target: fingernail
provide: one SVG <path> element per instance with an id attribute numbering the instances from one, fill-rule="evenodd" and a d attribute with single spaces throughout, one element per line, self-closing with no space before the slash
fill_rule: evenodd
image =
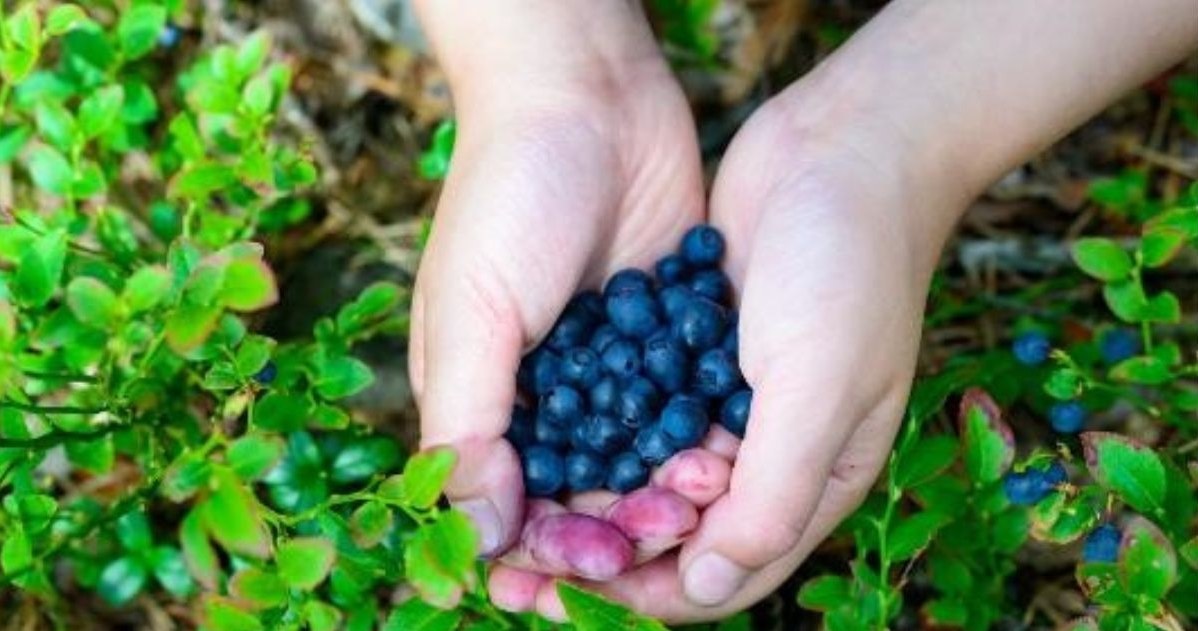
<path id="1" fill-rule="evenodd" d="M 500 521 L 496 508 L 489 500 L 481 498 L 453 502 L 453 507 L 467 515 L 471 520 L 479 534 L 480 544 L 480 556 L 489 556 L 496 553 L 502 541 Z"/>
<path id="2" fill-rule="evenodd" d="M 717 553 L 711 552 L 702 555 L 692 562 L 684 577 L 684 587 L 687 598 L 697 604 L 704 606 L 716 606 L 728 600 L 739 590 L 747 578 L 747 571 L 735 563 Z"/>

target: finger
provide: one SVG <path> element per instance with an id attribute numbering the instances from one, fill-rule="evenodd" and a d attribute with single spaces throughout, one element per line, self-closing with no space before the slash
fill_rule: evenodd
<path id="1" fill-rule="evenodd" d="M 573 513 L 566 513 L 541 518 L 531 523 L 525 531 L 522 544 L 539 567 L 554 575 L 573 575 L 597 581 L 611 580 L 632 566 L 635 552 L 632 544 L 624 534 L 612 524 L 599 518 Z"/>
<path id="2" fill-rule="evenodd" d="M 414 286 L 410 315 L 410 333 L 408 341 L 408 356 L 409 378 L 412 391 L 415 401 L 419 402 L 422 398 L 424 390 L 424 321 L 425 323 L 423 288 L 419 282 Z"/>
<path id="3" fill-rule="evenodd" d="M 612 505 L 606 516 L 607 520 L 621 530 L 637 547 L 638 560 L 648 559 L 674 547 L 698 525 L 698 509 L 691 502 L 674 492 L 664 488 L 646 487 L 628 494 Z"/>
<path id="4" fill-rule="evenodd" d="M 594 517 L 602 517 L 614 503 L 618 500 L 620 496 L 610 491 L 599 490 L 573 494 L 567 499 L 567 507 L 570 511 Z"/>
<path id="5" fill-rule="evenodd" d="M 502 565 L 496 565 L 491 569 L 488 580 L 488 590 L 490 599 L 498 608 L 511 612 L 523 612 L 533 610 L 536 606 L 538 592 L 542 586 L 550 580 L 547 576 Z"/>
<path id="6" fill-rule="evenodd" d="M 680 452 L 672 457 L 652 474 L 652 482 L 655 486 L 671 490 L 698 508 L 705 508 L 727 491 L 731 473 L 730 461 L 715 452 L 702 448 L 695 448 Z"/>
<path id="7" fill-rule="evenodd" d="M 740 439 L 719 425 L 714 425 L 709 431 L 702 444 L 703 448 L 720 456 L 730 462 L 735 461 L 741 444 Z"/>

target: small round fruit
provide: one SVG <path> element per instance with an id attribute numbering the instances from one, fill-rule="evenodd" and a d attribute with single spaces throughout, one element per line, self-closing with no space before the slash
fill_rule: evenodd
<path id="1" fill-rule="evenodd" d="M 706 434 L 709 427 L 709 419 L 704 405 L 694 398 L 682 396 L 672 398 L 668 404 L 663 408 L 658 425 L 674 447 L 679 450 L 686 449 L 698 445 Z"/>
<path id="2" fill-rule="evenodd" d="M 606 312 L 611 323 L 621 334 L 634 339 L 645 339 L 659 328 L 661 320 L 659 307 L 653 295 L 647 291 L 640 291 L 633 287 L 624 287 L 608 295 L 606 299 Z"/>
<path id="3" fill-rule="evenodd" d="M 1049 410 L 1049 417 L 1052 428 L 1057 432 L 1063 434 L 1075 434 L 1081 431 L 1084 426 L 1087 415 L 1085 407 L 1077 400 L 1054 403 Z"/>
<path id="4" fill-rule="evenodd" d="M 1105 523 L 1100 525 L 1088 534 L 1083 544 L 1083 560 L 1087 562 L 1116 562 L 1122 537 L 1121 533 L 1117 527 L 1109 523 Z"/>
<path id="5" fill-rule="evenodd" d="M 604 288 L 603 296 L 607 298 L 614 294 L 629 289 L 638 292 L 650 293 L 653 288 L 653 282 L 650 276 L 642 270 L 634 268 L 626 268 L 616 273 L 609 278 Z"/>
<path id="6" fill-rule="evenodd" d="M 679 254 L 671 254 L 660 259 L 656 262 L 654 270 L 658 279 L 661 284 L 666 286 L 676 284 L 682 282 L 686 277 L 689 272 L 689 266 L 684 258 Z"/>
<path id="7" fill-rule="evenodd" d="M 693 388 L 696 393 L 709 398 L 721 398 L 729 396 L 741 386 L 742 378 L 735 356 L 720 348 L 716 348 L 707 351 L 700 356 L 695 365 L 692 380 Z"/>
<path id="8" fill-rule="evenodd" d="M 628 379 L 640 373 L 642 366 L 641 348 L 637 343 L 627 340 L 618 340 L 608 345 L 601 355 L 601 360 L 608 373 L 622 380 Z"/>
<path id="9" fill-rule="evenodd" d="M 732 292 L 732 285 L 725 273 L 718 269 L 707 269 L 695 273 L 687 285 L 697 294 L 721 304 L 726 304 Z"/>
<path id="10" fill-rule="evenodd" d="M 612 458 L 609 464 L 606 482 L 606 487 L 613 492 L 624 494 L 645 486 L 649 478 L 649 469 L 641 459 L 640 455 L 634 452 L 623 452 Z"/>
<path id="11" fill-rule="evenodd" d="M 655 466 L 662 464 L 676 452 L 670 440 L 666 435 L 659 424 L 653 423 L 641 429 L 634 441 L 634 448 L 644 462 L 650 465 Z"/>
<path id="12" fill-rule="evenodd" d="M 684 236 L 679 250 L 682 255 L 690 264 L 698 266 L 707 266 L 716 264 L 723 256 L 725 245 L 722 235 L 713 226 L 702 224 L 691 228 Z"/>
<path id="13" fill-rule="evenodd" d="M 575 389 L 566 385 L 556 385 L 541 398 L 541 409 L 556 419 L 562 422 L 574 421 L 581 418 L 585 409 L 585 402 L 581 394 Z"/>
<path id="14" fill-rule="evenodd" d="M 560 455 L 552 449 L 541 445 L 533 445 L 526 449 L 522 458 L 522 462 L 526 494 L 535 497 L 547 497 L 552 496 L 561 490 L 565 482 L 564 462 Z"/>
<path id="15" fill-rule="evenodd" d="M 606 414 L 596 414 L 588 418 L 584 426 L 583 439 L 586 448 L 603 455 L 610 455 L 620 452 L 632 442 L 633 434 L 632 430 L 614 417 Z"/>
<path id="16" fill-rule="evenodd" d="M 1052 348 L 1050 340 L 1044 333 L 1037 331 L 1031 331 L 1022 334 L 1015 338 L 1012 345 L 1012 351 L 1017 361 L 1025 365 L 1034 366 L 1044 363 L 1048 358 Z"/>
<path id="17" fill-rule="evenodd" d="M 650 338 L 645 345 L 642 364 L 644 374 L 666 393 L 680 392 L 685 386 L 689 375 L 689 359 L 683 345 L 665 331 Z"/>
<path id="18" fill-rule="evenodd" d="M 568 350 L 563 356 L 560 363 L 560 379 L 583 390 L 593 387 L 602 378 L 602 367 L 601 360 L 595 352 L 587 347 L 580 346 Z"/>
<path id="19" fill-rule="evenodd" d="M 743 438 L 749 418 L 752 396 L 752 390 L 745 389 L 737 392 L 726 399 L 721 407 L 719 423 L 731 433 L 739 437 Z"/>
<path id="20" fill-rule="evenodd" d="M 566 456 L 564 465 L 566 486 L 572 492 L 582 492 L 597 489 L 603 486 L 607 476 L 607 469 L 606 464 L 601 457 L 593 453 L 585 451 L 577 451 Z"/>
<path id="21" fill-rule="evenodd" d="M 725 309 L 708 298 L 699 296 L 690 300 L 674 320 L 673 329 L 674 336 L 690 350 L 697 353 L 715 347 L 721 343 L 727 326 L 727 315 Z"/>

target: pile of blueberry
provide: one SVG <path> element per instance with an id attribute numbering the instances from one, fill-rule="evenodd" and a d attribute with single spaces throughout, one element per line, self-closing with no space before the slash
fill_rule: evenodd
<path id="1" fill-rule="evenodd" d="M 699 225 L 686 232 L 678 251 L 657 261 L 653 277 L 639 269 L 624 269 L 611 277 L 601 292 L 588 291 L 573 297 L 543 343 L 523 359 L 516 378 L 521 400 L 513 410 L 508 439 L 521 455 L 527 495 L 539 497 L 604 488 L 623 494 L 647 484 L 651 470 L 679 451 L 699 445 L 714 422 L 743 437 L 752 395 L 738 368 L 738 342 L 731 284 L 719 266 L 725 247 L 722 235 L 710 225 Z"/>

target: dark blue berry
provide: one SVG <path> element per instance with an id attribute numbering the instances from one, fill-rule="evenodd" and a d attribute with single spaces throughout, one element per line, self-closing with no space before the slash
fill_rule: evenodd
<path id="1" fill-rule="evenodd" d="M 556 451 L 542 445 L 532 445 L 523 452 L 522 461 L 526 494 L 535 497 L 548 497 L 554 495 L 563 487 L 565 480 L 564 461 Z"/>
<path id="2" fill-rule="evenodd" d="M 546 349 L 541 348 L 534 351 L 524 358 L 517 375 L 518 383 L 521 389 L 530 394 L 538 396 L 545 394 L 559 382 L 560 359 L 556 354 Z"/>
<path id="3" fill-rule="evenodd" d="M 666 332 L 652 336 L 646 343 L 643 355 L 643 371 L 665 393 L 674 393 L 683 389 L 689 376 L 688 356 L 683 345 Z"/>
<path id="4" fill-rule="evenodd" d="M 582 492 L 600 488 L 604 483 L 607 476 L 606 464 L 601 457 L 591 452 L 581 451 L 567 455 L 564 463 L 566 484 L 567 488 L 574 492 Z"/>
<path id="5" fill-rule="evenodd" d="M 724 273 L 717 269 L 708 269 L 697 272 L 693 275 L 688 284 L 695 293 L 722 304 L 726 304 L 731 294 L 732 284 Z"/>
<path id="6" fill-rule="evenodd" d="M 519 451 L 536 442 L 535 433 L 535 416 L 529 409 L 517 404 L 512 410 L 511 421 L 506 436 L 507 440 Z"/>
<path id="7" fill-rule="evenodd" d="M 1083 551 L 1083 560 L 1087 562 L 1116 562 L 1122 537 L 1118 528 L 1109 523 L 1103 523 L 1088 534 L 1084 542 Z"/>
<path id="8" fill-rule="evenodd" d="M 1049 410 L 1049 417 L 1052 428 L 1058 433 L 1067 434 L 1076 434 L 1083 428 L 1087 415 L 1085 407 L 1077 400 L 1054 403 Z"/>
<path id="9" fill-rule="evenodd" d="M 624 452 L 612 458 L 609 464 L 609 470 L 606 482 L 606 487 L 613 492 L 624 494 L 643 486 L 648 482 L 649 472 L 638 453 L 632 452 Z"/>
<path id="10" fill-rule="evenodd" d="M 662 410 L 659 423 L 662 431 L 676 449 L 686 449 L 698 445 L 706 434 L 709 426 L 709 419 L 704 405 L 694 398 L 684 396 L 672 398 Z"/>
<path id="11" fill-rule="evenodd" d="M 625 426 L 635 429 L 651 422 L 655 415 L 655 408 L 659 401 L 659 394 L 656 387 L 649 380 L 639 376 L 628 381 L 617 395 L 616 416 Z"/>
<path id="12" fill-rule="evenodd" d="M 684 236 L 679 250 L 682 255 L 691 265 L 704 266 L 714 265 L 719 262 L 724 252 L 725 246 L 723 237 L 716 229 L 709 225 L 703 224 L 691 228 Z"/>
<path id="13" fill-rule="evenodd" d="M 624 339 L 612 324 L 604 323 L 595 329 L 590 339 L 588 346 L 597 353 L 601 353 L 612 343 L 619 340 Z"/>
<path id="14" fill-rule="evenodd" d="M 569 426 L 550 415 L 543 409 L 537 413 L 534 425 L 534 433 L 535 441 L 540 444 L 558 448 L 567 447 L 570 443 L 571 438 Z"/>
<path id="15" fill-rule="evenodd" d="M 581 394 L 572 387 L 564 385 L 556 385 L 541 398 L 541 409 L 559 421 L 565 423 L 581 419 L 585 408 L 585 403 Z"/>
<path id="16" fill-rule="evenodd" d="M 566 309 L 576 309 L 581 313 L 586 315 L 590 320 L 592 326 L 596 325 L 605 318 L 605 312 L 603 296 L 599 292 L 588 290 L 576 295 Z"/>
<path id="17" fill-rule="evenodd" d="M 673 455 L 675 451 L 671 442 L 664 432 L 659 424 L 653 423 L 641 429 L 634 441 L 634 448 L 644 462 L 653 466 L 660 465 Z"/>
<path id="18" fill-rule="evenodd" d="M 747 389 L 736 392 L 725 400 L 721 408 L 719 422 L 727 430 L 738 437 L 743 438 L 749 417 L 752 397 L 752 391 Z"/>
<path id="19" fill-rule="evenodd" d="M 1043 364 L 1049 356 L 1052 347 L 1049 339 L 1044 333 L 1037 331 L 1030 331 L 1017 336 L 1012 345 L 1012 351 L 1017 361 L 1025 365 L 1033 366 Z"/>
<path id="20" fill-rule="evenodd" d="M 584 426 L 584 443 L 588 449 L 604 455 L 614 454 L 626 448 L 631 442 L 633 438 L 633 431 L 613 416 L 602 414 L 596 414 L 588 418 Z"/>
<path id="21" fill-rule="evenodd" d="M 1053 460 L 1050 464 L 1047 469 L 1040 471 L 1042 487 L 1046 489 L 1045 493 L 1050 492 L 1060 485 L 1068 481 L 1068 474 L 1062 463 L 1058 460 Z"/>
<path id="22" fill-rule="evenodd" d="M 720 398 L 727 397 L 740 387 L 742 379 L 735 356 L 720 348 L 715 348 L 707 351 L 700 356 L 695 365 L 693 373 L 693 389 L 699 395 L 711 398 Z"/>
<path id="23" fill-rule="evenodd" d="M 700 352 L 716 346 L 722 342 L 727 322 L 727 317 L 725 309 L 706 297 L 696 297 L 689 301 L 674 321 L 673 330 L 674 336 L 693 352 Z"/>
<path id="24" fill-rule="evenodd" d="M 640 269 L 628 268 L 615 273 L 607 282 L 604 289 L 604 298 L 609 298 L 616 293 L 628 290 L 641 293 L 650 293 L 653 288 L 653 282 L 649 275 Z"/>
<path id="25" fill-rule="evenodd" d="M 606 301 L 606 312 L 612 325 L 622 334 L 633 339 L 645 339 L 659 328 L 661 319 L 658 304 L 651 293 L 630 287 L 626 287 L 607 295 Z"/>
<path id="26" fill-rule="evenodd" d="M 1035 504 L 1047 494 L 1042 492 L 1039 476 L 1030 471 L 1017 472 L 1011 471 L 1003 478 L 1003 489 L 1008 501 L 1015 505 L 1028 506 Z"/>
<path id="27" fill-rule="evenodd" d="M 269 361 L 252 377 L 256 382 L 264 385 L 272 383 L 277 378 L 277 366 L 273 361 Z"/>
<path id="28" fill-rule="evenodd" d="M 581 313 L 572 313 L 568 310 L 554 325 L 545 341 L 545 345 L 549 348 L 559 352 L 563 352 L 571 348 L 585 344 L 589 341 L 592 331 L 592 325 L 587 316 Z"/>
<path id="29" fill-rule="evenodd" d="M 734 323 L 730 323 L 726 330 L 726 334 L 722 342 L 720 347 L 729 353 L 735 355 L 739 355 L 739 340 L 737 327 Z"/>
<path id="30" fill-rule="evenodd" d="M 562 381 L 572 384 L 581 389 L 588 389 L 598 383 L 602 376 L 602 367 L 601 362 L 597 354 L 587 347 L 575 347 L 563 354 L 560 364 L 560 377 Z"/>
<path id="31" fill-rule="evenodd" d="M 655 272 L 660 283 L 664 286 L 673 285 L 682 282 L 686 277 L 689 272 L 689 267 L 685 259 L 679 254 L 671 254 L 657 261 L 655 265 Z"/>
<path id="32" fill-rule="evenodd" d="M 590 451 L 588 432 L 588 421 L 585 418 L 581 421 L 569 426 L 569 447 L 576 451 Z"/>
<path id="33" fill-rule="evenodd" d="M 690 300 L 694 299 L 696 294 L 686 286 L 680 285 L 673 285 L 664 288 L 658 294 L 658 301 L 664 314 L 672 321 L 677 319 Z"/>
<path id="34" fill-rule="evenodd" d="M 1100 339 L 1100 352 L 1105 362 L 1115 364 L 1137 355 L 1141 349 L 1139 337 L 1133 331 L 1123 328 L 1116 328 L 1107 331 Z"/>
<path id="35" fill-rule="evenodd" d="M 181 38 L 181 32 L 177 26 L 168 23 L 158 34 L 157 42 L 160 47 L 169 49 L 174 47 Z"/>
<path id="36" fill-rule="evenodd" d="M 641 349 L 637 343 L 626 340 L 619 340 L 609 344 L 602 354 L 602 362 L 609 373 L 622 380 L 630 378 L 640 373 L 642 366 Z"/>
<path id="37" fill-rule="evenodd" d="M 617 402 L 619 391 L 615 378 L 609 376 L 604 378 L 589 390 L 588 396 L 591 410 L 597 413 L 606 413 L 614 411 Z"/>

